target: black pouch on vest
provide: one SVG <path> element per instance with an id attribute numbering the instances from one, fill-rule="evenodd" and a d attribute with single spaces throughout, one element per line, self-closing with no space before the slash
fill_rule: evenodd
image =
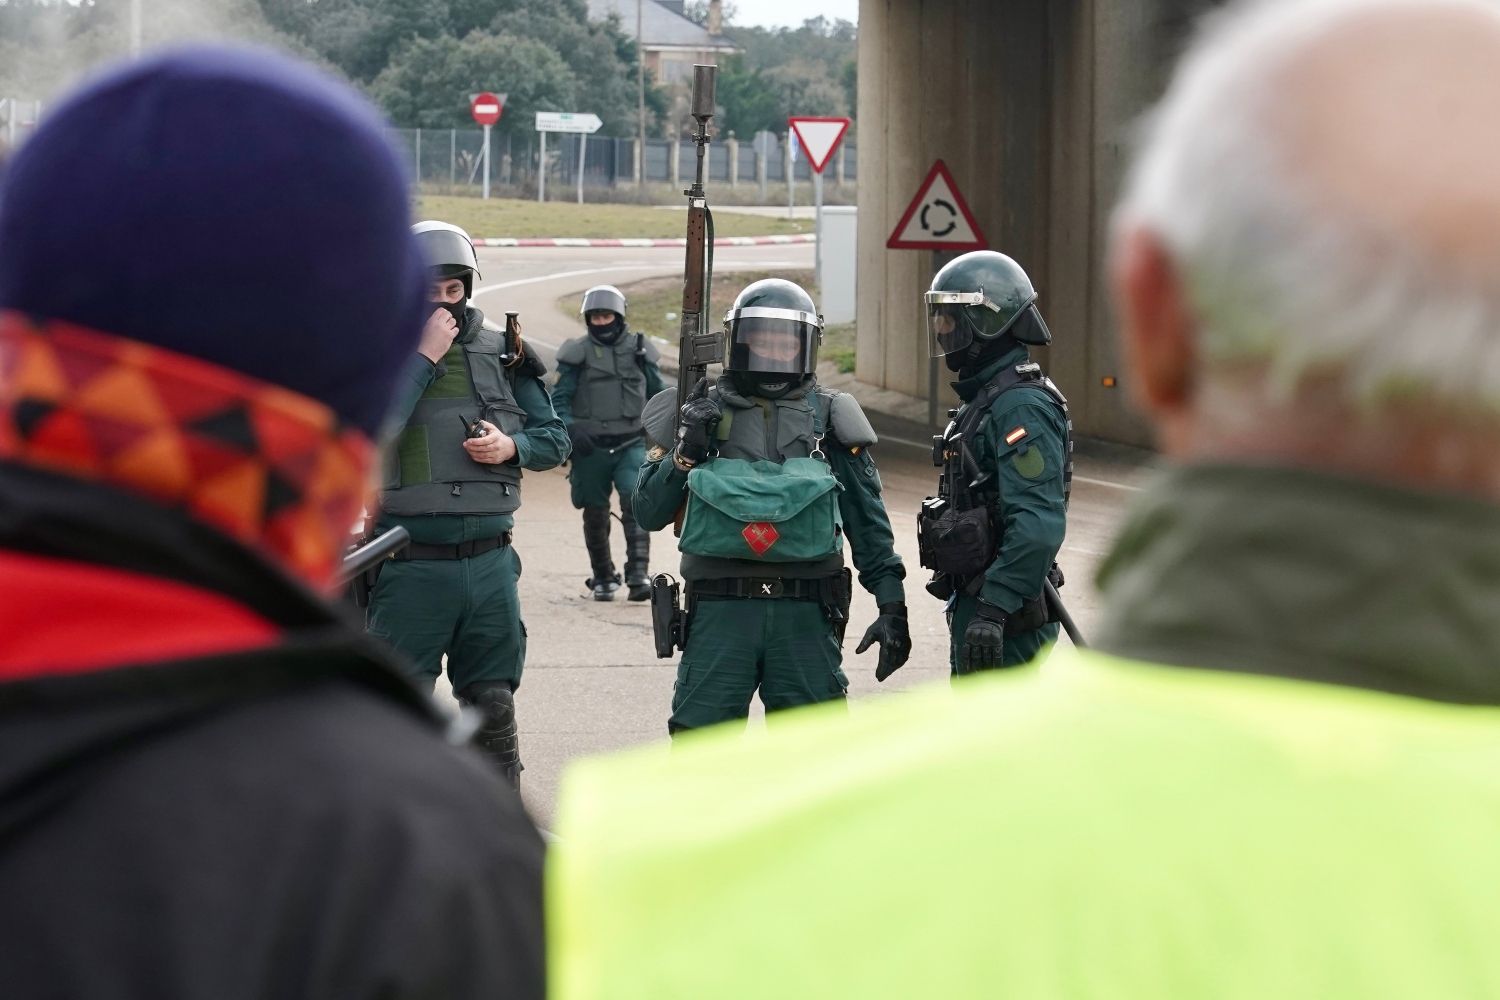
<path id="1" fill-rule="evenodd" d="M 1046 602 L 1039 597 L 1024 602 L 1018 610 L 1007 618 L 1004 631 L 1006 635 L 1015 635 L 1036 630 L 1048 624 L 1049 618 Z"/>
<path id="2" fill-rule="evenodd" d="M 918 515 L 919 562 L 922 566 L 957 579 L 966 581 L 985 571 L 995 557 L 995 536 L 989 510 L 981 506 L 958 511 L 952 503 L 936 498 L 931 498 L 923 503 Z"/>

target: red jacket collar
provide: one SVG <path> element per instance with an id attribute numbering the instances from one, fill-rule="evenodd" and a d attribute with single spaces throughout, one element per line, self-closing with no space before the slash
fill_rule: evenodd
<path id="1" fill-rule="evenodd" d="M 274 644 L 282 633 L 273 623 L 224 596 L 165 579 L 73 561 L 0 551 L 0 683 L 36 677 L 86 673 L 114 667 L 252 650 Z"/>

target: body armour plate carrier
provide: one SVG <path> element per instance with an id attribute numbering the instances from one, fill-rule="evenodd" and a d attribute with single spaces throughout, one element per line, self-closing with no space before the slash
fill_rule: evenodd
<path id="1" fill-rule="evenodd" d="M 642 334 L 621 336 L 614 345 L 601 345 L 588 337 L 582 338 L 581 349 L 572 344 L 558 354 L 558 361 L 579 365 L 578 382 L 572 403 L 573 415 L 590 434 L 623 435 L 640 431 L 642 415 L 646 401 L 647 384 L 644 366 L 654 352 Z"/>
<path id="2" fill-rule="evenodd" d="M 777 399 L 748 399 L 721 383 L 709 390 L 723 411 L 716 431 L 716 457 L 689 475 L 689 495 L 679 547 L 685 554 L 683 572 L 691 577 L 696 557 L 733 561 L 735 567 L 722 575 L 740 575 L 739 566 L 752 573 L 754 564 L 801 562 L 829 565 L 834 573 L 841 566 L 843 539 L 837 496 L 842 489 L 831 471 L 821 445 L 829 425 L 832 396 L 815 388 Z M 747 488 L 736 491 L 736 482 Z"/>
<path id="3" fill-rule="evenodd" d="M 465 395 L 433 394 L 440 381 L 434 382 L 419 401 L 387 459 L 380 503 L 383 510 L 394 515 L 458 514 L 487 515 L 511 513 L 520 507 L 521 468 L 516 463 L 488 464 L 473 461 L 463 447 L 464 423 L 477 417 L 490 421 L 508 436 L 523 430 L 527 413 L 516 401 L 511 380 L 500 360 L 504 347 L 504 332 L 486 324 L 462 347 L 472 392 Z"/>
<path id="4" fill-rule="evenodd" d="M 956 589 L 980 578 L 999 553 L 1001 538 L 996 513 L 1001 500 L 998 473 L 983 471 L 975 449 L 992 405 L 1002 393 L 1025 385 L 1043 390 L 1061 410 L 1065 427 L 1063 483 L 1064 503 L 1070 498 L 1072 471 L 1072 426 L 1065 397 L 1035 363 L 1025 363 L 1001 371 L 971 402 L 954 412 L 943 434 L 934 438 L 934 464 L 942 468 L 938 497 L 925 499 L 918 517 L 919 564 L 951 578 Z"/>

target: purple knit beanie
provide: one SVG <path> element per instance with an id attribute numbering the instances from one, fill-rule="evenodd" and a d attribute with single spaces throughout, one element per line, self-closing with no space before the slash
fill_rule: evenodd
<path id="1" fill-rule="evenodd" d="M 379 431 L 400 364 L 412 354 L 425 311 L 423 262 L 410 232 L 407 177 L 373 108 L 352 89 L 301 63 L 265 50 L 237 47 L 199 47 L 175 50 L 110 71 L 57 104 L 0 175 L 0 307 L 73 323 L 187 354 L 315 398 L 372 437 Z"/>

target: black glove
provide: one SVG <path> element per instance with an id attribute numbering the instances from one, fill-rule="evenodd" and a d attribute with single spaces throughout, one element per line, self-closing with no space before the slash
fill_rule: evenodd
<path id="1" fill-rule="evenodd" d="M 685 464 L 695 465 L 708 458 L 713 431 L 721 416 L 719 404 L 705 396 L 689 400 L 680 410 L 681 420 L 677 436 L 677 457 Z"/>
<path id="2" fill-rule="evenodd" d="M 572 444 L 571 454 L 576 457 L 586 457 L 594 452 L 596 448 L 591 436 L 577 423 L 568 425 L 567 431 Z"/>
<path id="3" fill-rule="evenodd" d="M 998 608 L 980 600 L 974 616 L 966 627 L 962 643 L 958 652 L 956 671 L 960 674 L 967 674 L 987 669 L 999 668 L 1002 664 L 1003 642 L 1007 614 Z"/>
<path id="4" fill-rule="evenodd" d="M 903 665 L 909 657 L 911 648 L 906 605 L 901 603 L 880 604 L 878 618 L 867 630 L 861 642 L 855 651 L 856 655 L 863 653 L 874 643 L 879 643 L 880 651 L 876 674 L 877 681 L 882 682 Z"/>

